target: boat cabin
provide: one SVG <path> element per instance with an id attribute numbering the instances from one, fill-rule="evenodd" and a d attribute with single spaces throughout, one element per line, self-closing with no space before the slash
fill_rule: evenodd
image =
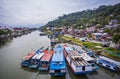
<path id="1" fill-rule="evenodd" d="M 25 66 L 28 67 L 32 58 L 35 54 L 35 52 L 30 52 L 32 53 L 29 53 L 22 59 L 21 66 Z"/>
<path id="2" fill-rule="evenodd" d="M 73 48 L 68 47 L 64 47 L 64 51 L 66 59 L 68 63 L 72 69 L 75 75 L 76 74 L 87 74 L 95 70 L 96 66 L 95 68 L 96 65 L 93 66 L 92 64 L 87 61 L 89 57 L 86 56 L 86 54 L 81 54 L 76 50 L 71 49 Z"/>
<path id="3" fill-rule="evenodd" d="M 99 56 L 99 57 L 96 62 L 97 64 L 106 68 L 113 71 L 120 71 L 120 62 L 113 60 L 109 58 L 103 56 Z"/>
<path id="4" fill-rule="evenodd" d="M 50 63 L 51 58 L 53 54 L 53 50 L 48 51 L 50 52 L 44 53 L 44 54 L 40 61 L 40 65 L 38 69 L 39 70 L 48 70 Z"/>
<path id="5" fill-rule="evenodd" d="M 64 55 L 62 46 L 58 45 L 59 46 L 55 47 L 54 52 L 50 65 L 50 75 L 55 76 L 59 76 L 67 74 L 66 73 L 66 65 Z"/>
<path id="6" fill-rule="evenodd" d="M 33 57 L 31 60 L 31 62 L 29 68 L 36 68 L 34 69 L 38 68 L 40 60 L 44 54 L 45 53 L 40 53 L 38 54 L 37 54 L 34 56 Z"/>

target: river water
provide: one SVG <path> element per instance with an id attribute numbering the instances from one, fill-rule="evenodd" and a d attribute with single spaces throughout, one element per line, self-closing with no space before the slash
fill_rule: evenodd
<path id="1" fill-rule="evenodd" d="M 100 68 L 100 69 L 95 72 L 91 73 L 92 74 L 82 75 L 74 75 L 70 67 L 67 64 L 67 73 L 65 77 L 51 77 L 48 72 L 40 72 L 36 70 L 32 69 L 28 69 L 28 68 L 21 67 L 20 62 L 21 64 L 21 59 L 28 53 L 34 51 L 38 49 L 42 46 L 46 47 L 50 46 L 50 40 L 46 37 L 48 36 L 39 36 L 40 31 L 35 31 L 30 34 L 21 36 L 21 37 L 14 38 L 10 40 L 0 47 L 0 79 L 120 79 L 120 73 L 118 73 L 112 72 L 101 67 Z"/>

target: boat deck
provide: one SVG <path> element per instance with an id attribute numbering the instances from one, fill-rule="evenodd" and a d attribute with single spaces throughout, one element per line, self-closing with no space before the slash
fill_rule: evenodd
<path id="1" fill-rule="evenodd" d="M 44 53 L 39 53 L 41 54 L 36 54 L 35 57 L 34 55 L 32 59 L 40 59 L 42 57 Z"/>
<path id="2" fill-rule="evenodd" d="M 69 50 L 66 52 L 70 52 L 68 54 L 71 58 L 75 59 L 73 58 L 82 58 L 82 56 L 75 50 Z"/>
<path id="3" fill-rule="evenodd" d="M 86 53 L 86 49 L 85 51 L 81 46 L 75 46 L 75 49 L 79 51 L 79 52 Z"/>
<path id="4" fill-rule="evenodd" d="M 72 60 L 75 66 L 86 66 L 90 65 L 86 60 L 85 61 L 83 56 L 85 56 L 79 53 L 75 50 L 67 50 L 68 53 L 69 51 L 68 55 L 71 59 L 72 57 Z"/>
<path id="5" fill-rule="evenodd" d="M 43 55 L 42 59 L 40 60 L 43 61 L 50 61 L 51 58 L 53 54 L 53 51 L 51 51 Z"/>
<path id="6" fill-rule="evenodd" d="M 80 60 L 76 61 L 78 60 L 73 60 L 74 65 L 77 66 L 89 66 L 90 65 L 87 61 L 83 60 Z"/>
<path id="7" fill-rule="evenodd" d="M 30 52 L 32 53 L 28 53 L 23 59 L 23 60 L 27 60 L 31 58 L 35 55 L 35 52 Z"/>
<path id="8" fill-rule="evenodd" d="M 84 60 L 89 61 L 94 61 L 94 58 L 90 57 L 87 53 L 82 53 L 81 55 Z"/>
<path id="9" fill-rule="evenodd" d="M 54 49 L 54 53 L 53 56 L 52 61 L 63 61 L 64 59 L 62 48 L 56 48 L 58 49 Z"/>

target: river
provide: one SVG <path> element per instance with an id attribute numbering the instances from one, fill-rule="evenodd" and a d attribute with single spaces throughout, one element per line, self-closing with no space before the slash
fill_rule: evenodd
<path id="1" fill-rule="evenodd" d="M 82 75 L 74 75 L 70 67 L 67 64 L 67 71 L 68 71 L 65 77 L 51 77 L 49 74 L 49 72 L 40 72 L 36 70 L 32 69 L 25 68 L 20 65 L 22 58 L 28 53 L 34 51 L 38 49 L 42 46 L 46 47 L 50 46 L 50 40 L 46 37 L 48 36 L 39 36 L 40 31 L 35 31 L 30 34 L 21 36 L 21 37 L 14 38 L 10 40 L 0 47 L 0 79 L 120 79 L 120 73 L 118 73 L 112 72 L 101 67 L 100 68 L 100 69 L 95 72 L 91 73 L 92 74 Z"/>

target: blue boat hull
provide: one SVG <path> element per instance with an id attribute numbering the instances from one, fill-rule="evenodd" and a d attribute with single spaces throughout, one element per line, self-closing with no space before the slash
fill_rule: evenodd
<path id="1" fill-rule="evenodd" d="M 116 71 L 116 70 L 108 68 L 99 64 L 98 65 L 100 66 L 111 71 Z"/>
<path id="2" fill-rule="evenodd" d="M 52 76 L 65 76 L 66 74 L 66 64 L 65 60 L 62 46 L 59 45 L 54 49 L 54 53 L 51 60 L 50 65 L 50 70 L 49 74 Z"/>
<path id="3" fill-rule="evenodd" d="M 85 72 L 81 71 L 83 72 L 74 72 L 74 74 L 88 74 L 94 72 L 92 71 L 83 71 Z"/>
<path id="4" fill-rule="evenodd" d="M 27 61 L 23 61 L 20 63 L 22 67 L 23 66 L 28 67 L 30 64 L 30 60 L 25 60 Z"/>
<path id="5" fill-rule="evenodd" d="M 21 62 L 21 66 L 23 66 L 28 67 L 29 65 L 29 63 L 27 62 Z"/>
<path id="6" fill-rule="evenodd" d="M 45 68 L 39 67 L 38 70 L 41 71 L 46 71 L 50 68 Z"/>
<path id="7" fill-rule="evenodd" d="M 33 69 L 37 69 L 39 65 L 30 65 L 29 68 Z"/>
<path id="8" fill-rule="evenodd" d="M 110 62 L 103 60 L 99 60 L 95 63 L 98 64 L 100 66 L 112 71 L 118 71 L 113 68 L 116 66 L 116 65 L 112 63 L 108 63 Z M 103 66 L 103 64 L 104 64 L 104 65 Z M 109 67 L 108 68 L 108 66 L 109 66 Z"/>
<path id="9" fill-rule="evenodd" d="M 67 74 L 65 73 L 50 73 L 51 76 L 65 76 Z"/>

